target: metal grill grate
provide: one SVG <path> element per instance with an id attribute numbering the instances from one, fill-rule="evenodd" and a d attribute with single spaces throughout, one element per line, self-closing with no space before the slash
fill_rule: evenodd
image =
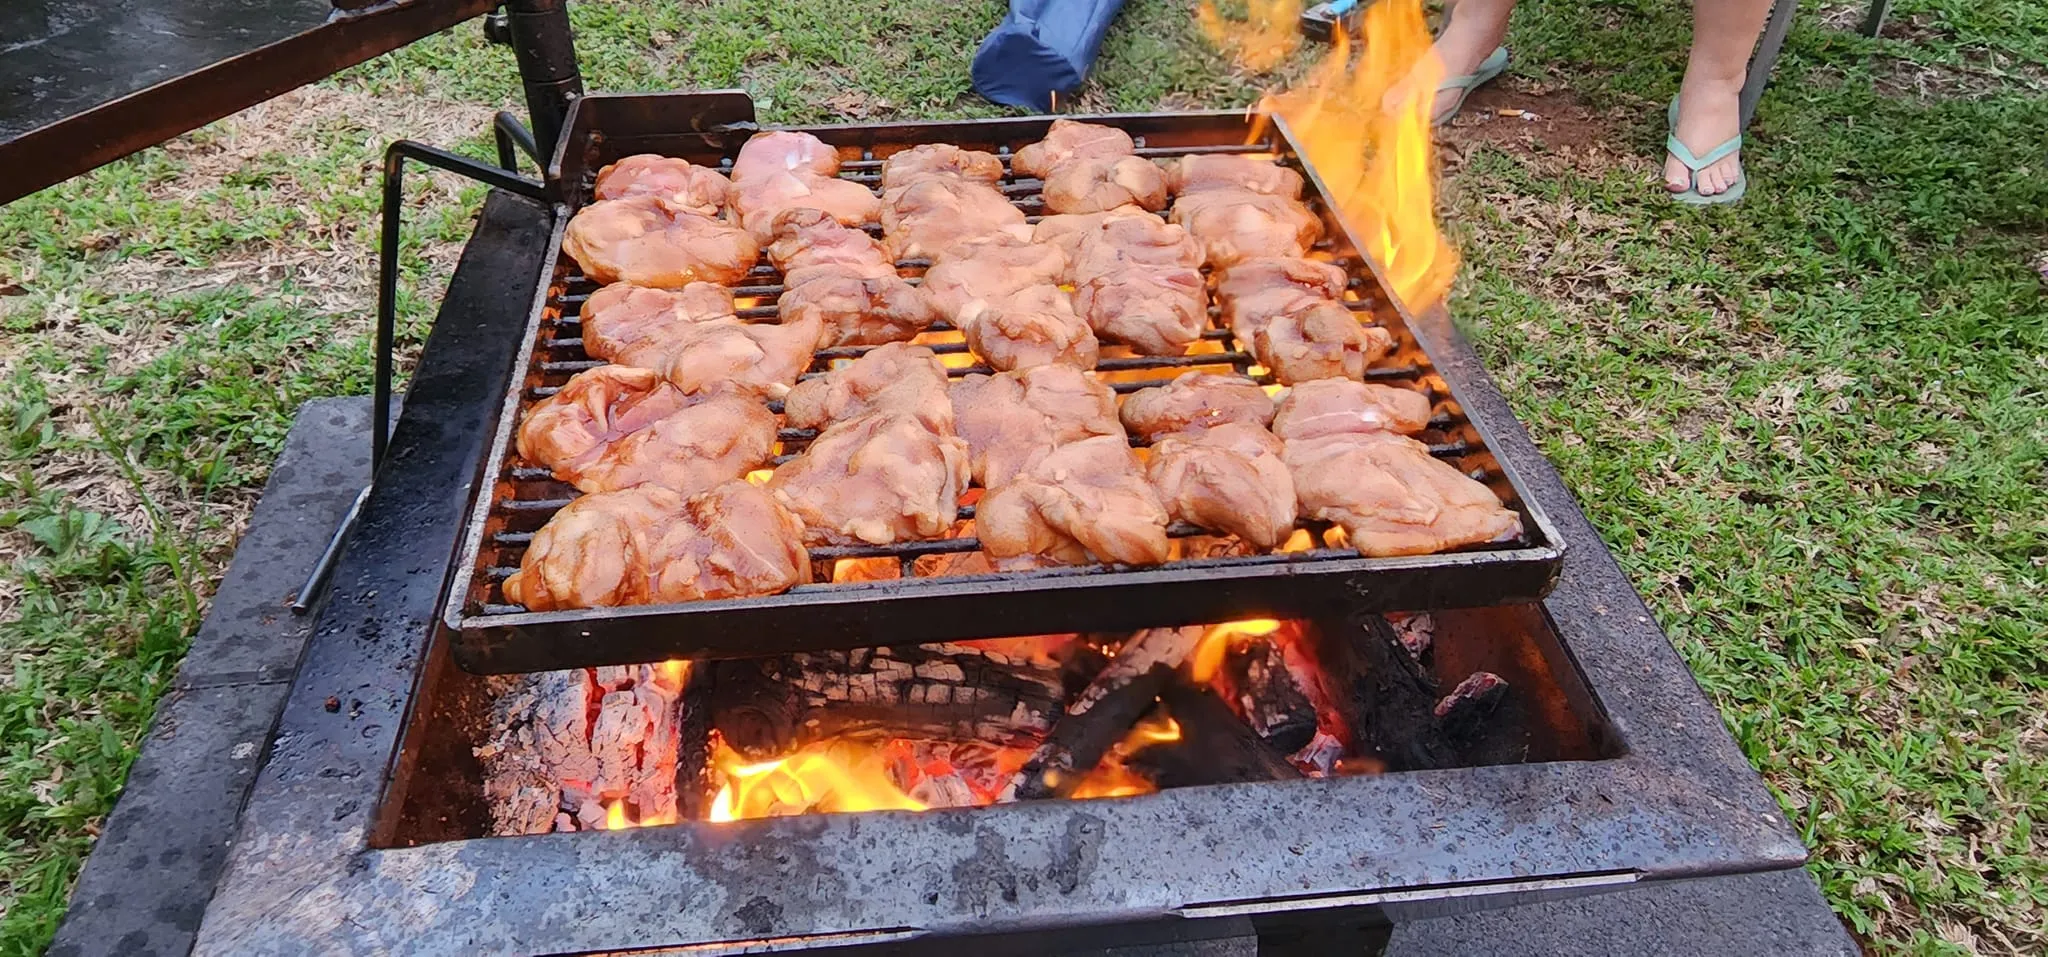
<path id="1" fill-rule="evenodd" d="M 517 455 L 507 439 L 529 406 L 556 391 L 576 373 L 603 364 L 584 353 L 577 313 L 595 287 L 562 255 L 532 328 L 534 339 L 498 435 L 498 472 L 472 524 L 450 622 L 481 647 L 502 651 L 506 640 L 547 635 L 580 640 L 548 642 L 547 667 L 648 660 L 667 655 L 765 654 L 805 647 L 870 645 L 895 642 L 902 617 L 879 608 L 981 587 L 1006 596 L 1029 595 L 1036 585 L 1071 592 L 1076 580 L 1149 609 L 1155 625 L 1170 589 L 1148 588 L 1147 580 L 1179 574 L 1225 587 L 1230 607 L 1260 613 L 1281 611 L 1283 587 L 1261 597 L 1257 582 L 1328 575 L 1353 581 L 1376 572 L 1427 572 L 1431 567 L 1477 569 L 1494 562 L 1504 574 L 1457 583 L 1442 575 L 1430 593 L 1401 607 L 1486 604 L 1531 598 L 1547 589 L 1558 551 L 1491 453 L 1364 260 L 1335 228 L 1311 255 L 1341 265 L 1350 277 L 1345 303 L 1364 322 L 1387 328 L 1397 348 L 1368 371 L 1369 380 L 1420 391 L 1432 401 L 1433 417 L 1421 441 L 1524 513 L 1523 539 L 1415 559 L 1363 559 L 1354 550 L 1330 546 L 1327 526 L 1307 522 L 1308 549 L 1261 555 L 1231 554 L 1201 528 L 1177 523 L 1168 533 L 1176 542 L 1176 560 L 1149 570 L 1103 565 L 977 575 L 942 574 L 941 562 L 920 559 L 978 551 L 972 536 L 880 546 L 813 547 L 814 583 L 780 595 L 649 607 L 536 613 L 506 602 L 499 584 L 515 570 L 534 532 L 578 492 Z M 1265 385 L 1272 381 L 1218 321 L 1212 305 L 1212 324 L 1191 356 L 1140 356 L 1106 343 L 1097 371 L 1120 396 L 1167 382 L 1189 370 L 1242 373 Z M 1194 153 L 1268 154 L 1307 173 L 1283 139 L 1246 145 L 1242 118 L 1190 113 L 1197 138 L 1137 134 L 1140 156 L 1163 159 Z M 992 603 L 980 622 L 927 620 L 904 641 L 1115 627 L 1087 608 L 1067 614 L 1024 614 Z M 858 632 L 858 639 L 804 639 L 793 635 L 770 643 L 729 633 L 753 611 L 811 606 L 862 616 L 870 625 L 825 630 Z M 1000 187 L 1033 223 L 1040 219 L 1039 181 L 1009 173 L 1009 152 L 1040 137 L 1046 121 L 1000 121 L 1032 132 L 989 141 L 987 124 L 961 124 L 970 134 L 946 141 L 999 152 L 1006 168 Z M 842 178 L 876 186 L 883 157 L 913 141 L 844 146 L 853 127 L 811 131 L 842 148 Z M 764 263 L 734 292 L 742 319 L 773 321 L 782 275 Z M 954 377 L 992 371 L 976 362 L 958 331 L 942 323 L 917 339 L 940 355 Z M 872 347 L 851 345 L 816 352 L 807 378 L 854 359 Z M 777 465 L 802 451 L 816 432 L 784 428 L 779 435 Z M 728 166 L 745 134 L 728 137 L 717 154 L 670 152 L 701 164 Z M 904 260 L 898 272 L 916 283 L 929 261 Z M 834 581 L 834 571 L 860 560 L 859 580 Z M 1332 224 L 1318 186 L 1306 200 Z M 805 621 L 802 616 L 775 615 L 754 623 Z M 606 643 L 592 639 L 629 633 L 640 638 Z M 507 669 L 469 660 L 481 670 Z M 971 521 L 971 503 L 958 516 Z"/>

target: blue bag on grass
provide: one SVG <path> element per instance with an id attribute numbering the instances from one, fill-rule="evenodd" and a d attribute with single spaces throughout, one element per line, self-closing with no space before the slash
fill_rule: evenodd
<path id="1" fill-rule="evenodd" d="M 1009 14 L 981 44 L 972 63 L 971 74 L 974 90 L 995 103 L 1044 111 L 1052 108 L 1054 94 L 1070 93 L 1081 85 L 1099 50 L 1103 36 L 1122 5 L 1122 0 L 1012 0 Z"/>

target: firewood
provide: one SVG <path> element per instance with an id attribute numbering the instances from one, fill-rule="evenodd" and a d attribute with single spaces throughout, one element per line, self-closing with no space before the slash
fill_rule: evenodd
<path id="1" fill-rule="evenodd" d="M 485 792 L 492 814 L 491 834 L 525 834 L 604 827 L 609 806 L 617 804 L 627 821 L 672 820 L 677 813 L 675 782 L 678 750 L 677 689 L 657 665 L 547 671 L 496 681 L 491 734 L 475 752 L 485 767 Z"/>
<path id="2" fill-rule="evenodd" d="M 1159 789 L 1216 784 L 1293 779 L 1303 776 L 1270 741 L 1261 737 L 1217 695 L 1171 680 L 1160 692 L 1160 703 L 1179 728 L 1181 737 L 1176 741 L 1153 744 L 1135 753 L 1128 764 L 1148 776 Z"/>
<path id="3" fill-rule="evenodd" d="M 709 719 L 728 745 L 745 758 L 762 759 L 778 756 L 815 741 L 841 737 L 882 739 L 971 740 L 995 745 L 1032 747 L 1048 732 L 1063 700 L 1057 664 L 958 643 L 821 652 L 718 662 L 710 666 Z"/>
<path id="4" fill-rule="evenodd" d="M 999 799 L 1005 801 L 1068 797 L 1107 752 L 1153 704 L 1159 692 L 1200 642 L 1204 629 L 1198 626 L 1174 629 L 1151 629 L 1137 633 L 1119 649 L 1116 655 L 1070 704 Z"/>
<path id="5" fill-rule="evenodd" d="M 1234 642 L 1224 657 L 1223 665 L 1211 685 L 1219 697 L 1263 740 L 1283 754 L 1291 754 L 1305 747 L 1316 734 L 1318 723 L 1315 708 L 1284 660 L 1282 650 L 1270 637 L 1258 636 Z"/>
<path id="6" fill-rule="evenodd" d="M 1484 671 L 1473 673 L 1435 704 L 1433 712 L 1439 727 L 1450 742 L 1461 749 L 1469 745 L 1480 736 L 1508 690 L 1508 683 L 1498 675 Z"/>
<path id="7" fill-rule="evenodd" d="M 1341 716 L 1354 755 L 1378 755 L 1390 771 L 1453 767 L 1458 763 L 1457 754 L 1442 734 L 1433 711 L 1440 695 L 1435 680 L 1407 650 L 1393 626 L 1378 614 L 1359 614 L 1344 622 L 1330 621 L 1316 631 L 1314 647 L 1323 693 Z"/>

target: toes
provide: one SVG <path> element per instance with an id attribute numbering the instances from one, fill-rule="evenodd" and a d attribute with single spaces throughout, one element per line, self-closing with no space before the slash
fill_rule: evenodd
<path id="1" fill-rule="evenodd" d="M 1699 174 L 1697 191 L 1704 196 L 1710 196 L 1722 192 L 1725 187 L 1723 180 L 1715 168 L 1710 167 Z"/>
<path id="2" fill-rule="evenodd" d="M 1670 158 L 1666 160 L 1664 172 L 1666 189 L 1671 192 L 1683 192 L 1693 186 L 1689 170 L 1674 158 Z"/>

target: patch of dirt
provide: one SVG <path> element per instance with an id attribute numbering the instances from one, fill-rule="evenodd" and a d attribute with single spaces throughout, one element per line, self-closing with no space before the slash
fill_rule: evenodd
<path id="1" fill-rule="evenodd" d="M 1626 136 L 1631 118 L 1618 112 L 1597 112 L 1570 89 L 1515 80 L 1491 84 L 1475 91 L 1439 138 L 1447 171 L 1454 171 L 1473 150 L 1486 147 L 1529 158 L 1541 164 L 1598 173 L 1636 160 Z"/>

